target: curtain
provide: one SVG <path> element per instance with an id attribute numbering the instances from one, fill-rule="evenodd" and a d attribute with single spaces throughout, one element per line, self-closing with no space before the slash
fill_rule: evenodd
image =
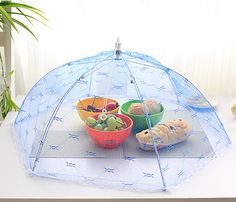
<path id="1" fill-rule="evenodd" d="M 24 2 L 29 3 L 44 10 L 49 20 L 49 27 L 45 27 L 37 23 L 33 28 L 40 42 L 35 41 L 29 34 L 22 31 L 18 34 L 14 34 L 13 51 L 12 55 L 13 67 L 15 70 L 15 88 L 16 94 L 23 94 L 27 93 L 34 83 L 50 70 L 60 65 L 73 60 L 96 54 L 102 51 L 114 49 L 114 44 L 118 36 L 121 40 L 122 44 L 122 50 L 129 50 L 147 54 L 159 60 L 163 65 L 171 68 L 185 76 L 202 91 L 205 95 L 231 95 L 236 93 L 236 27 L 234 23 L 236 18 L 235 8 L 236 4 L 234 0 L 124 0 L 68 0 L 64 1 L 52 0 L 29 0 Z"/>

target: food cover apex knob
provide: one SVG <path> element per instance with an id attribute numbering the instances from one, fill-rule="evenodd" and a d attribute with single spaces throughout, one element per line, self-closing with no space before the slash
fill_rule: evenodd
<path id="1" fill-rule="evenodd" d="M 121 45 L 120 38 L 117 38 L 117 40 L 115 44 L 116 58 L 116 59 L 120 59 L 121 47 Z"/>

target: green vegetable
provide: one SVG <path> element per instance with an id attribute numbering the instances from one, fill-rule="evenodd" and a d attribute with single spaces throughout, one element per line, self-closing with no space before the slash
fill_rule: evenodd
<path id="1" fill-rule="evenodd" d="M 103 129 L 107 127 L 107 124 L 105 123 L 100 124 L 102 125 Z"/>
<path id="2" fill-rule="evenodd" d="M 109 131 L 114 131 L 116 128 L 116 118 L 115 117 L 111 117 L 107 119 L 107 124 Z"/>
<path id="3" fill-rule="evenodd" d="M 103 129 L 105 130 L 103 131 L 109 131 L 108 127 L 107 127 Z"/>
<path id="4" fill-rule="evenodd" d="M 86 121 L 86 122 L 90 127 L 94 127 L 97 123 L 96 119 L 92 117 L 88 117 Z"/>
<path id="5" fill-rule="evenodd" d="M 119 128 L 123 126 L 124 124 L 124 123 L 121 118 L 117 117 L 116 120 L 116 127 Z"/>
<path id="6" fill-rule="evenodd" d="M 102 124 L 104 122 L 102 120 L 98 119 L 97 122 L 98 124 Z"/>
<path id="7" fill-rule="evenodd" d="M 115 118 L 117 117 L 113 114 L 109 114 L 108 113 L 107 118 L 113 117 Z"/>
<path id="8" fill-rule="evenodd" d="M 118 117 L 114 114 L 109 114 L 107 115 L 103 113 L 102 113 L 98 115 L 98 120 L 97 120 L 92 117 L 87 118 L 86 122 L 88 125 L 96 130 L 105 131 L 115 131 L 122 130 L 128 127 L 126 125 L 125 123 L 122 119 Z"/>
<path id="9" fill-rule="evenodd" d="M 101 124 L 97 124 L 94 128 L 94 129 L 102 131 L 103 130 L 103 126 Z"/>

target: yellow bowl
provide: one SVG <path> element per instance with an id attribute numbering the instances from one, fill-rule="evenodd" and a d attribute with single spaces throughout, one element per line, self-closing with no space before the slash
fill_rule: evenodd
<path id="1" fill-rule="evenodd" d="M 84 122 L 88 117 L 96 115 L 102 113 L 100 112 L 92 112 L 84 110 L 81 108 L 85 108 L 89 105 L 92 105 L 98 108 L 104 108 L 106 104 L 113 102 L 117 102 L 118 103 L 116 100 L 109 98 L 93 97 L 90 97 L 83 99 L 78 102 L 77 105 L 77 110 L 80 117 Z M 106 114 L 113 113 L 118 113 L 119 109 L 119 107 L 117 107 L 117 108 L 111 111 L 106 112 Z"/>

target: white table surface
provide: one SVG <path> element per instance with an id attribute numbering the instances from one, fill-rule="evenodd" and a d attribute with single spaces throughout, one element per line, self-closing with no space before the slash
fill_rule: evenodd
<path id="1" fill-rule="evenodd" d="M 84 186 L 71 182 L 67 182 L 37 177 L 36 176 L 32 177 L 28 175 L 24 167 L 15 141 L 11 132 L 11 124 L 15 117 L 16 113 L 10 112 L 0 128 L 0 194 L 0 198 L 84 198 L 157 198 L 155 199 L 172 198 L 222 198 L 236 197 L 236 144 L 236 118 L 231 114 L 230 109 L 232 102 L 232 97 L 215 97 L 214 99 L 217 104 L 218 102 L 217 112 L 223 123 L 232 141 L 232 145 L 222 154 L 222 156 L 214 160 L 202 171 L 183 184 L 166 192 L 148 193 L 140 193 L 128 191 L 124 191 L 109 189 L 103 189 L 94 187 Z M 18 101 L 22 99 L 22 97 L 18 97 Z"/>

